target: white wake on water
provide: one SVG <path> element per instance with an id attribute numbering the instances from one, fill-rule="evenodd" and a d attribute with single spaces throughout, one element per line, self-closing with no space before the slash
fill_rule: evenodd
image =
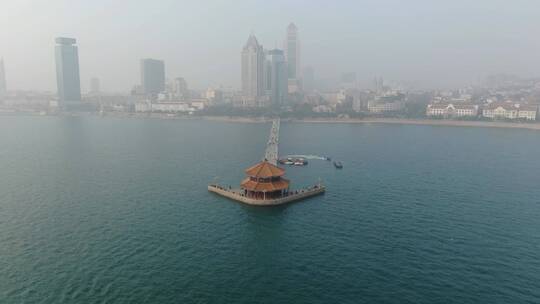
<path id="1" fill-rule="evenodd" d="M 327 158 L 323 156 L 313 155 L 287 155 L 283 157 L 286 158 L 302 158 L 310 160 L 326 160 Z"/>

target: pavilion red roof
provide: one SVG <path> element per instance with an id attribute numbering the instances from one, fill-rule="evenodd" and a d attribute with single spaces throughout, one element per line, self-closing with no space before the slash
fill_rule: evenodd
<path id="1" fill-rule="evenodd" d="M 276 166 L 272 164 L 267 161 L 263 161 L 245 170 L 245 172 L 248 176 L 255 177 L 263 178 L 276 177 L 282 176 L 285 174 L 285 170 Z"/>

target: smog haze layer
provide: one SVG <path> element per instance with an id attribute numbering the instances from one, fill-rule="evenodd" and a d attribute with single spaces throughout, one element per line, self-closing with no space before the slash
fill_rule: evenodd
<path id="1" fill-rule="evenodd" d="M 360 83 L 367 87 L 374 76 L 383 76 L 387 79 L 409 83 L 418 88 L 450 88 L 466 85 L 492 73 L 511 73 L 526 77 L 538 76 L 540 64 L 540 3 L 532 0 L 506 1 L 483 0 L 473 1 L 284 1 L 121 1 L 3 0 L 0 12 L 0 57 L 4 58 L 7 79 L 11 89 L 55 91 L 54 38 L 59 36 L 76 37 L 79 48 L 81 83 L 85 91 L 91 77 L 100 77 L 103 90 L 125 92 L 139 82 L 139 59 L 148 57 L 165 60 L 167 78 L 185 77 L 193 88 L 202 89 L 213 85 L 240 87 L 240 52 L 250 33 L 254 33 L 265 48 L 282 47 L 287 25 L 292 21 L 298 26 L 302 47 L 302 65 L 313 67 L 318 79 L 337 79 L 342 72 L 356 72 Z"/>

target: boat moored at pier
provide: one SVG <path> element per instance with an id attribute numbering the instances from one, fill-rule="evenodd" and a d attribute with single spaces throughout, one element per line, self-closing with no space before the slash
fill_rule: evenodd
<path id="1" fill-rule="evenodd" d="M 304 166 L 308 165 L 308 161 L 304 158 L 300 158 L 286 157 L 288 158 L 283 158 L 278 160 L 279 164 L 285 165 L 300 166 Z"/>

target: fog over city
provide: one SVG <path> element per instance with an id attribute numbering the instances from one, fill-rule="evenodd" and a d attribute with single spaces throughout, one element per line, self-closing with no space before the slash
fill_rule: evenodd
<path id="1" fill-rule="evenodd" d="M 91 77 L 99 77 L 103 91 L 127 92 L 140 81 L 140 58 L 155 58 L 165 61 L 167 78 L 185 77 L 192 88 L 203 89 L 209 86 L 225 86 L 240 87 L 240 53 L 250 34 L 254 34 L 265 49 L 282 48 L 288 24 L 296 23 L 301 41 L 302 67 L 312 66 L 317 79 L 332 81 L 345 72 L 356 72 L 360 85 L 369 86 L 374 77 L 381 76 L 387 80 L 405 83 L 417 88 L 452 88 L 473 83 L 490 74 L 507 73 L 527 77 L 540 76 L 540 1 L 498 1 L 488 0 L 466 1 L 284 1 L 120 1 L 2 0 L 0 8 L 0 55 L 4 60 L 8 88 L 15 90 L 56 90 L 54 51 L 55 37 L 76 37 L 79 50 L 81 87 L 87 91 Z"/>

